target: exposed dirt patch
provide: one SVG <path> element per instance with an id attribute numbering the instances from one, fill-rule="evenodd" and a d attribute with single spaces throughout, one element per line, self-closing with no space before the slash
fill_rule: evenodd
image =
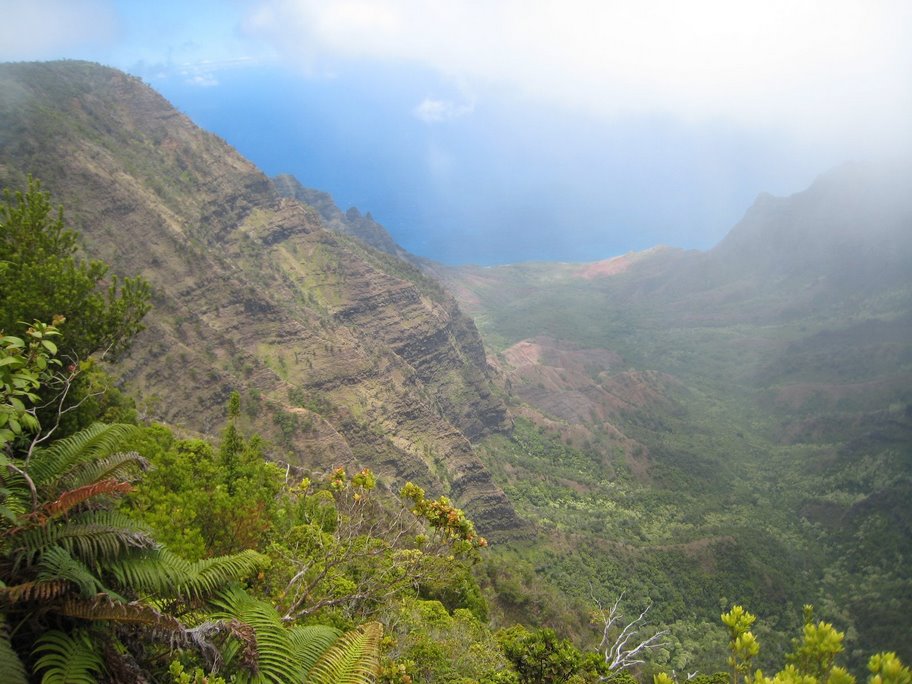
<path id="1" fill-rule="evenodd" d="M 572 423 L 591 426 L 615 420 L 624 412 L 651 406 L 669 405 L 668 388 L 674 384 L 674 379 L 665 374 L 653 371 L 614 370 L 622 363 L 621 357 L 608 349 L 582 349 L 565 342 L 546 337 L 537 337 L 518 342 L 502 353 L 502 369 L 517 396 L 554 418 Z"/>
<path id="2" fill-rule="evenodd" d="M 503 357 L 509 364 L 515 368 L 519 368 L 527 366 L 536 365 L 540 363 L 543 349 L 542 345 L 539 341 L 531 340 L 524 340 L 517 343 L 503 352 Z"/>
<path id="3" fill-rule="evenodd" d="M 731 536 L 714 536 L 697 539 L 686 543 L 656 546 L 651 548 L 656 550 L 681 552 L 697 561 L 698 565 L 703 572 L 710 574 L 716 572 L 716 559 L 711 547 L 721 543 L 735 543 L 735 538 Z"/>
<path id="4" fill-rule="evenodd" d="M 579 269 L 578 275 L 585 279 L 592 279 L 611 276 L 625 272 L 637 259 L 635 254 L 628 254 L 587 264 Z"/>

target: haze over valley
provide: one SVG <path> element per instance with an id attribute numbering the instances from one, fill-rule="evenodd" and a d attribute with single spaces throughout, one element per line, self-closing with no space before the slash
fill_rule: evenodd
<path id="1" fill-rule="evenodd" d="M 664 244 L 706 250 L 720 241 L 761 191 L 780 196 L 805 190 L 818 175 L 846 162 L 910 157 L 912 146 L 907 39 L 910 10 L 903 2 L 835 2 L 823 11 L 814 3 L 779 2 L 737 7 L 711 0 L 687 5 L 656 0 L 634 9 L 618 3 L 492 3 L 486 7 L 439 3 L 275 0 L 247 3 L 199 2 L 189 7 L 94 0 L 82 3 L 10 3 L 0 42 L 0 60 L 79 58 L 99 62 L 141 77 L 199 125 L 221 136 L 270 176 L 290 172 L 306 186 L 329 192 L 344 211 L 352 205 L 371 212 L 410 253 L 447 263 L 498 264 L 531 260 L 592 261 Z"/>
<path id="2" fill-rule="evenodd" d="M 443 682 L 681 682 L 692 673 L 697 684 L 907 684 L 912 615 L 912 163 L 908 119 L 912 82 L 903 35 L 911 16 L 904 3 L 835 3 L 824 21 L 809 6 L 648 3 L 652 13 L 607 4 L 413 4 L 265 1 L 249 4 L 201 3 L 196 11 L 102 2 L 3 8 L 23 26 L 46 22 L 33 46 L 10 33 L 0 52 L 0 241 L 0 670 L 11 682 L 62 676 L 68 664 L 87 681 L 166 681 Z"/>

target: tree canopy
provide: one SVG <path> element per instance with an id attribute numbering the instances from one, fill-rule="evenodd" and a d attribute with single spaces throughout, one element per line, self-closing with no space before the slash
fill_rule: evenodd
<path id="1" fill-rule="evenodd" d="M 63 358 L 84 359 L 95 353 L 103 353 L 112 358 L 125 351 L 132 339 L 142 328 L 141 320 L 150 307 L 150 287 L 141 277 L 120 279 L 115 275 L 109 276 L 108 266 L 101 261 L 82 257 L 79 251 L 77 234 L 65 226 L 62 207 L 54 211 L 48 193 L 42 191 L 40 181 L 30 178 L 26 192 L 5 190 L 0 210 L 0 331 L 10 334 L 23 322 L 65 320 L 60 327 L 62 335 L 59 345 Z"/>

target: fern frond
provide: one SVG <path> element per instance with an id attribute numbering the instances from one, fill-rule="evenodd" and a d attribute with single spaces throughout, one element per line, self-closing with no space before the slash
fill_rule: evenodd
<path id="1" fill-rule="evenodd" d="M 7 606 L 19 603 L 38 602 L 46 602 L 61 596 L 72 590 L 70 583 L 64 580 L 42 580 L 23 582 L 12 586 L 0 588 L 0 604 Z"/>
<path id="2" fill-rule="evenodd" d="M 304 681 L 308 684 L 371 684 L 375 682 L 379 666 L 379 649 L 383 631 L 381 623 L 373 622 L 361 626 L 344 634 L 324 653 L 308 673 Z"/>
<path id="3" fill-rule="evenodd" d="M 4 485 L 0 490 L 0 518 L 5 519 L 10 525 L 18 524 L 20 516 L 28 512 L 31 507 L 31 494 L 23 477 L 16 472 L 1 472 L 0 479 Z"/>
<path id="4" fill-rule="evenodd" d="M 82 596 L 88 598 L 105 589 L 99 580 L 89 569 L 85 564 L 74 558 L 62 547 L 58 546 L 50 549 L 42 555 L 38 565 L 39 571 L 38 580 L 47 582 L 66 581 L 70 582 L 76 586 Z"/>
<path id="5" fill-rule="evenodd" d="M 184 626 L 175 618 L 161 613 L 148 605 L 137 602 L 129 603 L 114 601 L 102 594 L 91 600 L 86 601 L 70 600 L 64 601 L 55 611 L 65 616 L 91 621 L 101 620 L 122 623 L 140 624 L 169 632 L 184 632 Z"/>
<path id="6" fill-rule="evenodd" d="M 205 559 L 190 563 L 162 547 L 121 557 L 110 563 L 107 568 L 116 578 L 121 585 L 164 598 L 174 598 L 187 600 L 204 598 L 213 595 L 232 583 L 245 579 L 266 565 L 268 558 L 250 549 L 233 555 Z"/>
<path id="7" fill-rule="evenodd" d="M 130 492 L 133 488 L 130 483 L 111 478 L 84 485 L 64 492 L 54 501 L 44 505 L 40 510 L 39 515 L 48 518 L 62 515 L 81 503 L 89 499 L 106 494 L 121 494 Z"/>
<path id="8" fill-rule="evenodd" d="M 117 511 L 87 511 L 61 523 L 15 530 L 9 534 L 10 551 L 9 555 L 13 560 L 14 572 L 23 566 L 33 565 L 40 556 L 54 546 L 62 546 L 72 555 L 91 565 L 114 558 L 126 551 L 133 549 L 154 548 L 155 542 L 144 530 L 138 527 L 135 520 Z"/>
<path id="9" fill-rule="evenodd" d="M 304 672 L 308 672 L 320 658 L 327 649 L 342 636 L 342 632 L 330 626 L 324 625 L 307 625 L 294 627 L 288 630 L 295 659 Z"/>
<path id="10" fill-rule="evenodd" d="M 223 593 L 221 597 L 213 602 L 222 610 L 213 616 L 226 621 L 236 620 L 253 628 L 255 637 L 256 653 L 256 669 L 251 671 L 239 670 L 236 681 L 244 683 L 274 682 L 277 683 L 302 681 L 303 671 L 293 657 L 294 653 L 291 636 L 284 627 L 278 614 L 273 606 L 265 602 L 254 599 L 241 589 L 235 587 Z M 236 656 L 236 651 L 226 653 L 226 661 L 230 661 Z"/>
<path id="11" fill-rule="evenodd" d="M 97 458 L 74 467 L 61 482 L 71 488 L 82 486 L 105 479 L 132 480 L 137 471 L 145 471 L 150 467 L 148 461 L 136 452 L 117 452 L 105 457 Z"/>
<path id="12" fill-rule="evenodd" d="M 269 563 L 269 558 L 255 551 L 248 549 L 235 554 L 199 560 L 190 564 L 192 575 L 180 589 L 182 594 L 212 594 L 235 582 L 239 581 L 254 574 Z"/>
<path id="13" fill-rule="evenodd" d="M 103 670 L 102 659 L 94 648 L 94 644 L 84 631 L 78 630 L 69 635 L 57 629 L 44 634 L 39 638 L 33 654 L 39 656 L 35 665 L 37 671 L 42 672 L 42 684 L 95 684 Z"/>
<path id="14" fill-rule="evenodd" d="M 127 439 L 137 434 L 140 429 L 136 426 L 117 424 L 107 425 L 96 423 L 73 435 L 56 441 L 49 447 L 36 450 L 32 455 L 28 470 L 31 477 L 38 488 L 53 491 L 58 483 L 72 473 L 81 464 L 108 457 L 117 451 L 118 446 Z"/>
<path id="15" fill-rule="evenodd" d="M 27 679 L 25 668 L 18 655 L 13 648 L 4 624 L 0 624 L 0 681 L 10 684 L 27 684 Z"/>
<path id="16" fill-rule="evenodd" d="M 124 555 L 112 561 L 106 566 L 106 570 L 112 574 L 120 586 L 129 587 L 136 592 L 159 596 L 170 596 L 177 585 L 184 581 L 190 564 L 161 548 L 153 548 Z"/>

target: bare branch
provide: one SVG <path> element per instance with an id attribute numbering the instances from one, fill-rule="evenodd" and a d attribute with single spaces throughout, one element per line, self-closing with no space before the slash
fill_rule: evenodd
<path id="1" fill-rule="evenodd" d="M 603 634 L 598 650 L 602 653 L 609 670 L 617 672 L 645 662 L 643 658 L 647 651 L 669 645 L 661 639 L 668 634 L 668 630 L 661 630 L 647 637 L 643 636 L 644 622 L 651 605 L 647 606 L 635 619 L 625 623 L 623 615 L 619 611 L 620 602 L 623 597 L 623 592 L 606 613 L 601 602 L 593 598 L 602 616 L 603 626 Z M 611 677 L 602 677 L 600 681 L 607 681 Z"/>

